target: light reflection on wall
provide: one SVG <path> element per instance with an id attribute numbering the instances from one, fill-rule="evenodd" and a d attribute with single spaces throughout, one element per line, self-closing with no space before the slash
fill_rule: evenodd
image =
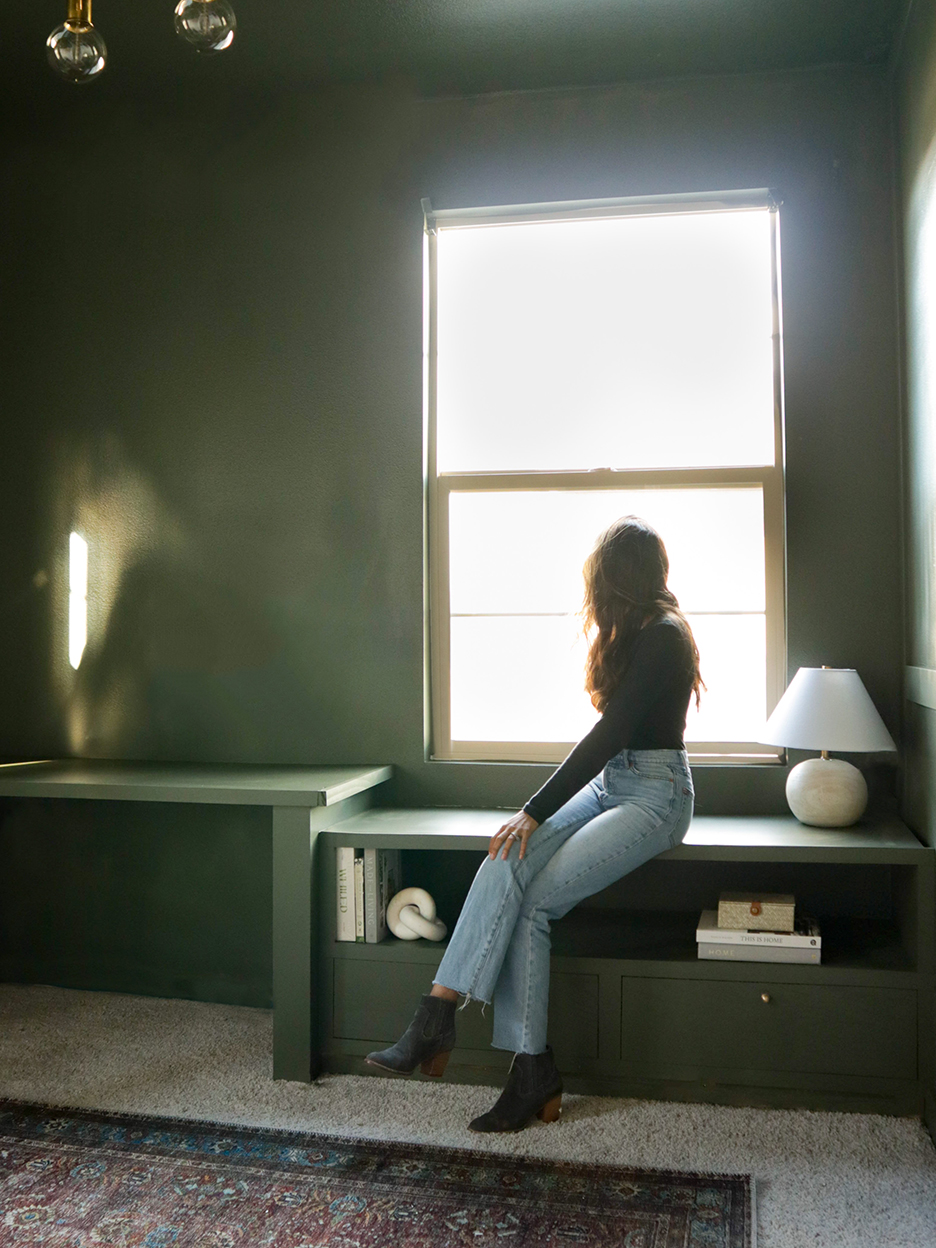
<path id="1" fill-rule="evenodd" d="M 69 542 L 69 626 L 68 635 L 69 661 L 73 669 L 78 669 L 87 641 L 88 546 L 87 542 L 77 532 L 71 532 Z"/>
<path id="2" fill-rule="evenodd" d="M 126 579 L 157 551 L 173 562 L 182 558 L 185 541 L 179 518 L 170 511 L 145 473 L 133 462 L 121 440 L 112 434 L 63 438 L 56 450 L 52 468 L 57 506 L 53 524 L 59 533 L 72 533 L 86 544 L 90 557 L 90 574 L 83 586 L 73 583 L 72 545 L 69 541 L 69 568 L 65 569 L 64 541 L 53 581 L 53 599 L 50 605 L 55 620 L 52 671 L 63 720 L 65 751 L 75 756 L 114 757 L 115 742 L 125 739 L 146 718 L 145 687 L 138 670 L 140 637 L 116 626 L 115 616 L 122 600 L 126 608 Z M 86 634 L 81 638 L 78 620 L 86 619 Z M 79 610 L 84 587 L 85 614 Z"/>

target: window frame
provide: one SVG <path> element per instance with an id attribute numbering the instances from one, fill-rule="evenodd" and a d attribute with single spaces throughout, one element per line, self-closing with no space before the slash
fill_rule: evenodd
<path id="1" fill-rule="evenodd" d="M 426 743 L 428 759 L 441 761 L 559 763 L 576 742 L 451 741 L 450 690 L 449 496 L 462 491 L 589 490 L 761 487 L 764 505 L 766 660 L 766 709 L 769 716 L 787 686 L 784 439 L 779 236 L 779 200 L 767 189 L 741 191 L 433 211 L 429 200 L 423 200 L 425 231 L 424 256 L 424 437 L 426 614 L 428 618 L 426 668 Z M 438 473 L 436 464 L 437 374 L 437 241 L 439 229 L 622 216 L 743 210 L 753 208 L 767 209 L 770 215 L 773 371 L 774 464 L 737 467 L 621 470 L 605 468 L 582 470 Z M 784 763 L 784 749 L 755 742 L 686 742 L 691 764 L 742 765 Z"/>

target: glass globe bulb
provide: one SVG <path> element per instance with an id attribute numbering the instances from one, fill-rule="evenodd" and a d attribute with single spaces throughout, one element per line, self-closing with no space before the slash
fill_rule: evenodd
<path id="1" fill-rule="evenodd" d="M 93 81 L 105 69 L 107 50 L 103 39 L 90 23 L 68 20 L 64 24 L 56 28 L 47 39 L 47 58 L 51 67 L 65 80 L 78 84 Z"/>
<path id="2" fill-rule="evenodd" d="M 176 32 L 201 52 L 216 52 L 226 49 L 232 43 L 236 28 L 236 18 L 228 0 L 181 0 L 176 6 L 174 20 Z"/>

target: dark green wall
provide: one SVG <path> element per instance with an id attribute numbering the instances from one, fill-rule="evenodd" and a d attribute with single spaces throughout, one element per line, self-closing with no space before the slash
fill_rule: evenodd
<path id="1" fill-rule="evenodd" d="M 897 68 L 896 108 L 899 140 L 899 180 L 903 252 L 904 396 L 905 421 L 904 444 L 906 567 L 906 663 L 915 667 L 936 669 L 936 389 L 936 285 L 933 280 L 936 249 L 936 4 L 920 1 L 912 6 Z M 903 804 L 906 818 L 928 844 L 936 846 L 936 710 L 908 700 L 905 705 Z"/>
<path id="2" fill-rule="evenodd" d="M 154 96 L 119 88 L 38 91 L 32 124 L 5 137 L 0 278 L 10 316 L 0 349 L 3 382 L 2 605 L 0 757 L 85 756 L 293 763 L 392 762 L 399 772 L 390 799 L 399 804 L 519 805 L 544 779 L 543 767 L 427 763 L 423 749 L 421 195 L 438 207 L 765 186 L 781 194 L 786 362 L 790 664 L 857 666 L 892 732 L 899 731 L 901 646 L 898 429 L 889 85 L 883 69 L 855 68 L 422 101 L 404 80 L 258 98 L 211 79 Z M 267 835 L 255 812 L 55 804 L 14 806 L 0 830 L 0 861 L 17 863 L 0 882 L 0 975 L 264 1004 L 269 996 L 269 876 L 253 843 Z M 701 811 L 782 811 L 783 769 L 698 769 Z M 65 663 L 65 552 L 70 527 L 83 530 L 92 547 L 91 641 L 77 676 Z M 72 902 L 78 887 L 96 920 L 79 923 Z M 107 886 L 93 895 L 96 861 Z"/>

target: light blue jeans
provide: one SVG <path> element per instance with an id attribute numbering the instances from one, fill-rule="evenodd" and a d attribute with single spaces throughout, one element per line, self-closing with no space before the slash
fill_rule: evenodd
<path id="1" fill-rule="evenodd" d="M 433 982 L 494 1006 L 493 1046 L 510 1051 L 537 1054 L 546 1050 L 551 921 L 565 915 L 575 904 L 603 889 L 658 854 L 682 843 L 693 812 L 693 787 L 686 753 L 674 750 L 624 751 L 613 757 L 601 773 L 533 832 L 521 863 L 518 842 L 512 844 L 507 860 L 485 858 L 475 877 Z"/>

